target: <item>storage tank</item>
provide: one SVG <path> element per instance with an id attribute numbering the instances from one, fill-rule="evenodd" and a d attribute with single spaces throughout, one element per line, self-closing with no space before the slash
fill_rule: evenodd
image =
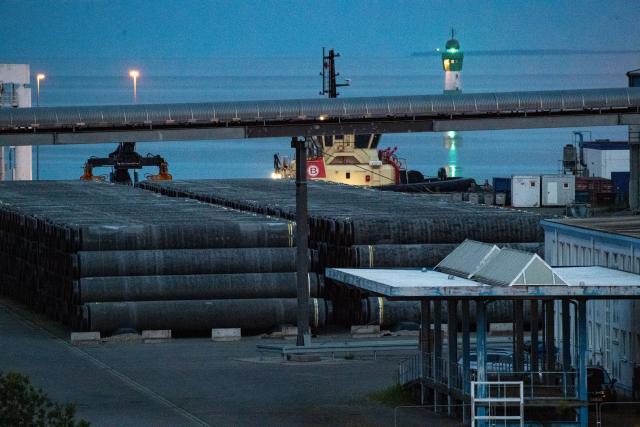
<path id="1" fill-rule="evenodd" d="M 539 207 L 541 198 L 540 181 L 540 176 L 524 175 L 520 176 L 512 176 L 511 198 L 513 207 Z"/>
<path id="2" fill-rule="evenodd" d="M 565 206 L 575 202 L 575 175 L 543 175 L 541 178 L 542 190 L 541 194 L 542 200 L 542 206 Z"/>

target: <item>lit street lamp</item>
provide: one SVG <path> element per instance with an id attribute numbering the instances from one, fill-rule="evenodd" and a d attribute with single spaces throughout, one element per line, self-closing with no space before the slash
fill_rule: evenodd
<path id="1" fill-rule="evenodd" d="M 37 83 L 37 89 L 36 106 L 39 107 L 40 89 L 40 83 L 42 79 L 43 81 L 46 77 L 44 73 L 38 73 L 36 77 Z M 36 180 L 39 180 L 39 145 L 36 145 Z"/>
<path id="2" fill-rule="evenodd" d="M 42 73 L 38 73 L 36 78 L 37 82 L 37 91 L 36 106 L 39 106 L 40 88 L 40 84 L 41 80 L 44 80 L 46 76 Z"/>
<path id="3" fill-rule="evenodd" d="M 130 70 L 129 72 L 129 76 L 133 78 L 133 93 L 134 103 L 138 102 L 137 101 L 137 78 L 138 78 L 140 74 L 138 70 Z"/>

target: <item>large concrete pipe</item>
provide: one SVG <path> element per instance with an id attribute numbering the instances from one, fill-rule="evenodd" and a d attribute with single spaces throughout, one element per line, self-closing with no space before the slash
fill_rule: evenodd
<path id="1" fill-rule="evenodd" d="M 77 256 L 77 277 L 88 277 L 191 274 L 232 273 L 284 272 L 295 272 L 295 248 L 243 248 L 241 249 L 212 249 L 166 250 L 114 251 L 101 251 L 79 252 Z"/>
<path id="2" fill-rule="evenodd" d="M 170 329 L 174 331 L 202 331 L 214 328 L 241 328 L 254 331 L 267 330 L 279 324 L 296 324 L 297 299 L 226 299 L 220 300 L 162 301 L 95 303 L 83 304 L 83 329 L 90 331 L 110 332 L 123 328 L 133 328 L 138 330 L 155 329 Z M 331 306 L 329 302 L 322 299 L 311 298 L 309 303 L 310 309 L 310 327 L 323 327 L 329 319 L 331 312 Z"/>
<path id="3" fill-rule="evenodd" d="M 74 303 L 98 302 L 133 301 L 178 300 L 203 299 L 240 299 L 271 298 L 296 298 L 296 272 L 286 272 L 284 273 L 259 273 L 147 276 L 90 277 L 80 279 L 74 283 Z M 322 277 L 310 272 L 308 281 L 311 298 L 322 296 L 324 284 Z"/>

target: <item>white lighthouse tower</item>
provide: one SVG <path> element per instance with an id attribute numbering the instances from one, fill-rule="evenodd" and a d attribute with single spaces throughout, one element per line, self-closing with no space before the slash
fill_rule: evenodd
<path id="1" fill-rule="evenodd" d="M 464 54 L 460 49 L 460 43 L 455 38 L 455 33 L 453 29 L 451 31 L 451 38 L 446 42 L 445 49 L 442 53 L 442 64 L 445 72 L 444 93 L 460 93 L 462 89 L 462 85 L 461 74 Z"/>

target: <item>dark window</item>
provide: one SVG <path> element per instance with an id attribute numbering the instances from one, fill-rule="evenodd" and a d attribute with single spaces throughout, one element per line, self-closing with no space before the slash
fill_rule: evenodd
<path id="1" fill-rule="evenodd" d="M 351 156 L 338 156 L 331 160 L 329 164 L 333 165 L 352 164 L 356 164 L 360 163 L 358 161 L 355 157 Z"/>
<path id="2" fill-rule="evenodd" d="M 369 134 L 365 135 L 355 135 L 355 147 L 361 149 L 367 149 L 369 146 L 369 141 L 371 136 L 372 135 Z"/>
<path id="3" fill-rule="evenodd" d="M 350 179 L 350 172 L 346 172 L 346 179 Z"/>
<path id="4" fill-rule="evenodd" d="M 324 141 L 324 146 L 327 147 L 332 147 L 333 145 L 333 136 L 326 136 L 322 137 Z"/>
<path id="5" fill-rule="evenodd" d="M 370 148 L 372 149 L 376 149 L 380 140 L 381 136 L 380 134 L 374 134 L 372 139 Z"/>

